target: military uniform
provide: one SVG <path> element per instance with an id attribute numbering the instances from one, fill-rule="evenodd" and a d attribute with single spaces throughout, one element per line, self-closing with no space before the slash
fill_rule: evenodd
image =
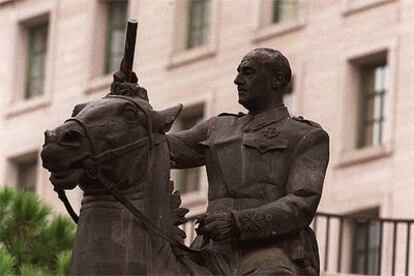
<path id="1" fill-rule="evenodd" d="M 223 114 L 200 123 L 191 129 L 172 135 L 168 138 L 173 166 L 177 168 L 184 168 L 206 165 L 209 184 L 207 213 L 232 212 L 236 226 L 237 233 L 235 238 L 221 243 L 214 242 L 209 245 L 222 255 L 232 273 L 242 275 L 251 273 L 264 274 L 275 272 L 283 273 L 285 267 L 286 274 L 315 275 L 319 274 L 319 258 L 316 240 L 313 232 L 308 226 L 313 218 L 320 200 L 324 178 L 329 156 L 329 139 L 327 133 L 316 123 L 300 118 L 291 118 L 286 108 L 282 105 L 262 113 L 254 115 L 233 114 Z"/>

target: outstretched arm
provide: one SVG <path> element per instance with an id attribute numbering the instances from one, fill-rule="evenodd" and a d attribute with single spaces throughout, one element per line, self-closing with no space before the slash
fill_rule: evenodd
<path id="1" fill-rule="evenodd" d="M 170 151 L 171 165 L 172 168 L 181 169 L 190 168 L 205 165 L 205 158 L 204 147 L 199 143 L 207 139 L 210 120 L 204 121 L 197 124 L 191 129 L 181 131 L 175 134 L 171 134 L 167 136 L 167 139 Z"/>

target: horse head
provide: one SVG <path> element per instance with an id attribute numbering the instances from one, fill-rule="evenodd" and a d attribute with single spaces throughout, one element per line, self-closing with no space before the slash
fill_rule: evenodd
<path id="1" fill-rule="evenodd" d="M 178 226 L 186 221 L 185 216 L 188 210 L 180 207 L 181 201 L 179 193 L 173 191 L 173 184 L 170 178 L 170 166 L 169 149 L 165 133 L 169 130 L 182 108 L 182 104 L 162 111 L 154 111 L 149 102 L 144 89 L 133 83 L 114 83 L 111 88 L 111 93 L 102 98 L 75 106 L 71 117 L 58 127 L 45 132 L 45 141 L 41 154 L 44 167 L 51 172 L 50 180 L 60 193 L 62 189 L 72 189 L 79 185 L 85 192 L 79 219 L 71 266 L 72 274 L 150 274 L 162 274 L 166 272 L 176 271 L 172 274 L 188 274 L 187 268 L 179 262 L 172 262 L 176 258 L 170 245 L 182 243 L 185 234 Z"/>
<path id="2" fill-rule="evenodd" d="M 96 178 L 97 171 L 112 183 L 115 183 L 118 189 L 125 190 L 140 182 L 147 174 L 149 153 L 154 145 L 160 142 L 164 133 L 169 130 L 182 108 L 180 105 L 158 112 L 153 110 L 148 101 L 145 89 L 132 84 L 122 83 L 106 96 L 100 99 L 77 105 L 74 109 L 71 118 L 56 128 L 45 132 L 45 141 L 41 154 L 44 167 L 51 172 L 50 180 L 54 186 L 65 189 L 73 189 L 78 184 L 83 189 L 89 191 L 99 190 L 103 188 Z"/>

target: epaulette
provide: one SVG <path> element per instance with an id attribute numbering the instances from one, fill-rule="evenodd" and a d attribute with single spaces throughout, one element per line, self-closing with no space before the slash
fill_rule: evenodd
<path id="1" fill-rule="evenodd" d="M 293 116 L 292 118 L 297 121 L 302 122 L 314 127 L 318 127 L 321 128 L 321 125 L 313 121 L 305 119 L 301 116 Z"/>
<path id="2" fill-rule="evenodd" d="M 223 112 L 225 113 L 221 113 L 217 116 L 230 116 L 241 117 L 247 115 L 242 112 L 240 112 L 237 114 L 229 113 Z"/>

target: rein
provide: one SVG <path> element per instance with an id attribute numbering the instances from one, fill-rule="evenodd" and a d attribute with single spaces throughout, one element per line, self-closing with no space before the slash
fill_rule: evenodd
<path id="1" fill-rule="evenodd" d="M 78 123 L 84 130 L 92 151 L 92 154 L 87 157 L 84 161 L 85 172 L 89 178 L 98 180 L 111 195 L 117 200 L 139 220 L 141 221 L 145 229 L 151 233 L 156 235 L 168 242 L 174 247 L 183 250 L 179 254 L 190 253 L 198 253 L 204 249 L 192 249 L 176 239 L 164 233 L 157 227 L 127 198 L 123 194 L 120 190 L 116 187 L 118 183 L 113 183 L 103 176 L 99 165 L 110 160 L 118 158 L 126 154 L 132 150 L 149 145 L 149 164 L 152 164 L 153 154 L 153 149 L 154 145 L 164 142 L 166 139 L 165 135 L 152 133 L 152 123 L 147 111 L 136 102 L 124 96 L 117 95 L 115 96 L 105 96 L 107 97 L 122 98 L 129 101 L 135 105 L 136 107 L 144 112 L 147 118 L 148 126 L 148 135 L 126 145 L 116 148 L 107 150 L 99 154 L 95 154 L 92 141 L 86 124 L 81 118 L 70 118 L 64 122 L 73 121 Z M 67 211 L 75 223 L 78 223 L 79 217 L 74 211 L 63 189 L 55 188 L 59 198 L 63 203 Z M 150 165 L 147 168 L 147 176 L 149 175 Z M 179 252 L 175 251 L 176 255 Z"/>

